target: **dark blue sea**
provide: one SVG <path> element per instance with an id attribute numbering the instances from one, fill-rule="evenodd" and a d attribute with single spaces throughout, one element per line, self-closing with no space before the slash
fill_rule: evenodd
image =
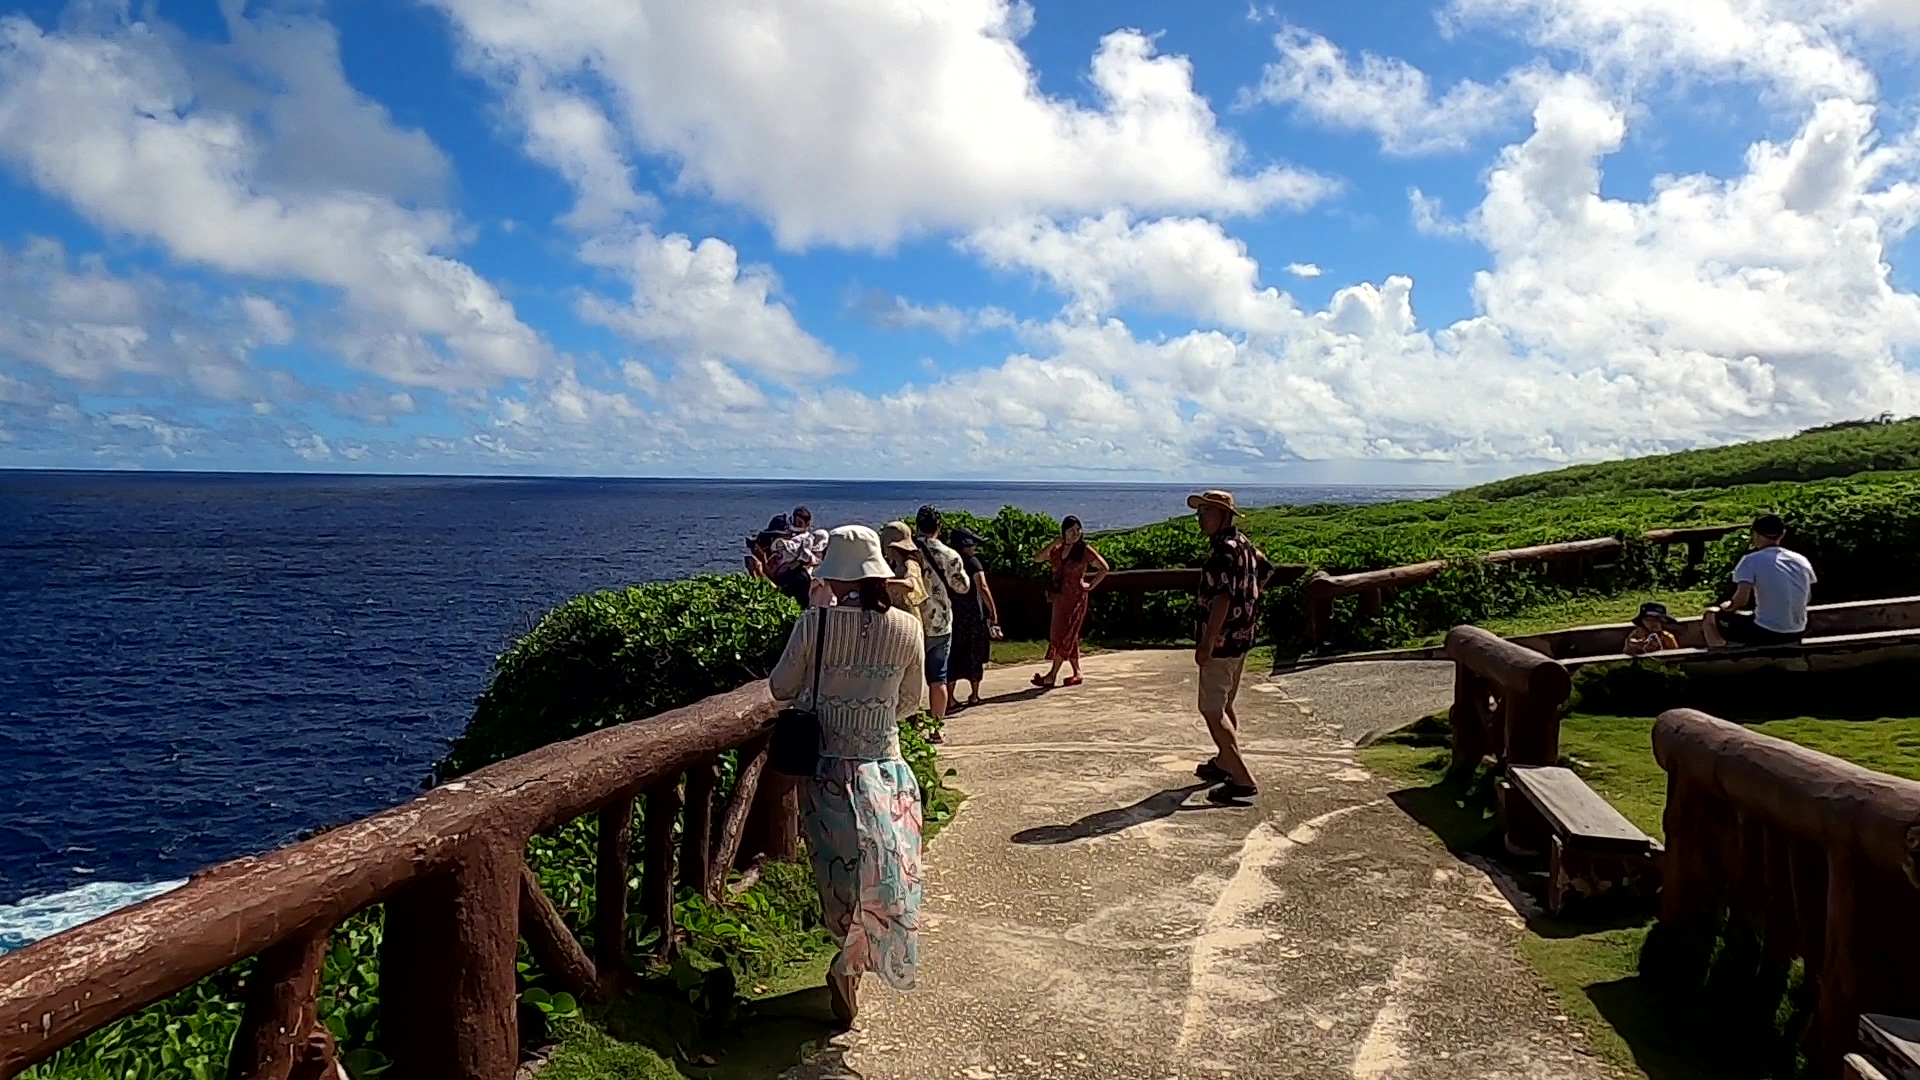
<path id="1" fill-rule="evenodd" d="M 554 604 L 583 591 L 738 568 L 742 537 L 799 502 L 811 506 L 820 525 L 884 522 L 925 502 L 990 514 L 1006 503 L 1058 516 L 1075 512 L 1093 529 L 1141 524 L 1184 513 L 1183 488 L 1157 486 L 291 476 L 0 471 L 0 843 L 0 951 L 168 887 L 208 864 L 275 847 L 311 827 L 348 821 L 410 798 L 468 716 L 496 655 Z M 1433 495 L 1431 488 L 1238 488 L 1243 505 L 1373 501 Z"/>

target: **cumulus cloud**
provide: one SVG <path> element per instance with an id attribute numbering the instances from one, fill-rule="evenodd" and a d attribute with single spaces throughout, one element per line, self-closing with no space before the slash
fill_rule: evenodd
<path id="1" fill-rule="evenodd" d="M 1759 84 L 1787 98 L 1810 101 L 1833 95 L 1868 101 L 1877 93 L 1875 76 L 1835 35 L 1837 25 L 1881 18 L 1879 12 L 1905 2 L 1877 0 L 1612 0 L 1606 4 L 1581 0 L 1453 0 L 1447 14 L 1455 21 L 1514 27 L 1535 45 L 1576 54 L 1598 73 L 1634 84 L 1677 76 L 1738 79 Z"/>
<path id="2" fill-rule="evenodd" d="M 1551 76 L 1542 68 L 1527 68 L 1510 74 L 1494 86 L 1464 79 L 1437 96 L 1426 73 L 1402 60 L 1363 53 L 1356 65 L 1330 39 L 1289 24 L 1274 37 L 1279 59 L 1265 67 L 1260 84 L 1242 99 L 1292 106 L 1303 116 L 1332 127 L 1376 133 L 1384 151 L 1400 156 L 1466 149 L 1481 137 L 1504 129 L 1519 119 Z"/>
<path id="3" fill-rule="evenodd" d="M 339 290 L 347 310 L 333 341 L 343 354 L 397 383 L 420 386 L 480 386 L 536 374 L 548 350 L 496 289 L 466 265 L 442 253 L 456 242 L 455 221 L 446 213 L 406 208 L 386 193 L 353 184 L 392 188 L 432 172 L 437 158 L 421 137 L 388 129 L 382 109 L 353 97 L 340 77 L 331 35 L 295 22 L 254 23 L 227 5 L 236 58 L 209 91 L 198 83 L 210 66 L 190 63 L 169 32 L 148 24 L 115 20 L 99 28 L 82 18 L 66 31 L 47 32 L 21 16 L 0 17 L 0 162 L 106 230 L 155 242 L 176 260 L 248 277 L 297 281 Z M 290 65 L 275 73 L 292 92 L 291 101 L 271 95 L 264 128 L 249 113 L 223 111 L 214 103 L 248 100 L 231 82 L 234 71 L 259 71 L 270 60 Z M 396 157 L 383 174 L 348 151 L 326 166 L 315 162 L 378 130 L 371 149 Z M 344 104 L 352 108 L 335 123 L 314 121 Z"/>
<path id="4" fill-rule="evenodd" d="M 1821 103 L 1791 139 L 1754 144 L 1738 177 L 1666 177 L 1644 202 L 1609 198 L 1599 192 L 1601 164 L 1624 143 L 1629 118 L 1592 87 L 1573 83 L 1541 100 L 1529 138 L 1504 150 L 1486 178 L 1484 197 L 1458 228 L 1487 247 L 1493 264 L 1474 284 L 1479 313 L 1442 328 L 1420 325 L 1412 279 L 1400 275 L 1340 288 L 1322 310 L 1307 310 L 1259 284 L 1258 264 L 1220 230 L 1188 219 L 1036 221 L 975 234 L 967 243 L 994 263 L 1033 271 L 1074 305 L 1060 320 L 1028 327 L 1029 349 L 996 365 L 872 395 L 822 384 L 776 392 L 727 384 L 722 372 L 690 373 L 699 393 L 675 393 L 621 428 L 625 453 L 661 455 L 682 440 L 714 462 L 746 462 L 757 427 L 777 414 L 785 437 L 816 467 L 852 469 L 883 456 L 893 467 L 1024 476 L 1039 459 L 1087 471 L 1241 474 L 1281 458 L 1422 462 L 1572 461 L 1774 433 L 1840 416 L 1920 410 L 1920 379 L 1901 359 L 1920 350 L 1920 298 L 1891 284 L 1883 252 L 1920 218 L 1920 188 L 1904 177 L 1912 152 L 1875 141 L 1872 108 L 1838 100 Z M 1178 310 L 1221 327 L 1146 340 L 1110 311 L 1121 305 Z M 511 418 L 514 446 L 539 445 L 557 412 L 536 400 Z"/>
<path id="5" fill-rule="evenodd" d="M 967 230 L 1014 215 L 1091 212 L 1122 204 L 1141 210 L 1241 214 L 1314 202 L 1334 189 L 1327 178 L 1281 164 L 1253 162 L 1194 88 L 1188 60 L 1158 54 L 1147 35 L 1119 30 L 1102 39 L 1088 75 L 1095 106 L 1044 96 L 1018 39 L 1031 24 L 1032 9 L 1002 0 L 965 0 L 929 5 L 867 0 L 813 0 L 769 6 L 745 0 L 433 0 L 457 28 L 469 64 L 509 87 L 508 102 L 533 118 L 542 99 L 525 97 L 524 86 L 567 94 L 593 149 L 573 161 L 533 139 L 534 154 L 560 166 L 588 197 L 583 175 L 617 176 L 617 149 L 603 135 L 615 122 L 634 148 L 675 162 L 681 187 L 750 209 L 770 223 L 781 244 L 889 245 L 904 235 L 935 230 Z"/>
<path id="6" fill-rule="evenodd" d="M 703 371 L 734 364 L 768 378 L 787 382 L 831 376 L 846 367 L 844 360 L 801 327 L 790 309 L 779 298 L 779 280 L 770 268 L 760 265 L 741 266 L 735 248 L 711 236 L 695 244 L 685 235 L 658 236 L 644 229 L 633 236 L 589 241 L 582 254 L 591 262 L 615 273 L 631 283 L 631 297 L 623 303 L 592 294 L 582 298 L 578 308 L 581 316 Z"/>
<path id="7" fill-rule="evenodd" d="M 1125 212 L 1115 211 L 1096 218 L 1083 218 L 1068 228 L 1044 218 L 1018 221 L 976 231 L 962 245 L 995 268 L 1035 270 L 1072 299 L 1079 314 L 1097 315 L 1135 304 L 1152 311 L 1189 317 L 1209 325 L 1256 332 L 1273 332 L 1285 326 L 1292 314 L 1291 301 L 1276 289 L 1259 286 L 1259 268 L 1242 243 L 1230 237 L 1218 223 L 1196 218 L 1165 218 L 1135 223 Z"/>
<path id="8" fill-rule="evenodd" d="M 1289 273 L 1298 278 L 1309 279 L 1320 277 L 1323 273 L 1323 269 L 1316 264 L 1296 262 L 1289 264 L 1286 268 Z"/>

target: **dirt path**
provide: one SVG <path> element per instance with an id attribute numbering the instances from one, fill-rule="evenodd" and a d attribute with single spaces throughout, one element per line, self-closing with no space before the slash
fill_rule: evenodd
<path id="1" fill-rule="evenodd" d="M 1023 692 L 1024 669 L 990 672 L 988 692 L 999 701 L 961 714 L 950 724 L 946 753 L 970 799 L 929 851 L 920 991 L 903 996 L 868 981 L 860 1024 L 794 1080 L 1051 1077 L 1178 1078 L 1207 1076 L 1584 1080 L 1605 1076 L 1513 951 L 1521 923 L 1485 878 L 1450 858 L 1392 803 L 1387 785 L 1357 766 L 1344 727 L 1376 729 L 1396 699 L 1420 716 L 1445 692 L 1444 671 L 1384 673 L 1363 694 L 1350 673 L 1250 680 L 1239 706 L 1248 754 L 1264 789 L 1253 808 L 1210 807 L 1190 770 L 1210 746 L 1194 711 L 1192 663 L 1187 653 L 1123 653 L 1090 658 L 1087 685 L 1034 697 Z M 1339 703 L 1366 698 L 1344 721 Z"/>

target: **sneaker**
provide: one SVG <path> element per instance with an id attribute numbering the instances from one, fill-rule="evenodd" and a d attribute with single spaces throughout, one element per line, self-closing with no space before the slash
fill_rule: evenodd
<path id="1" fill-rule="evenodd" d="M 1198 765 L 1194 771 L 1194 775 L 1199 779 L 1208 783 L 1220 783 L 1230 779 L 1230 775 L 1218 765 L 1217 759 L 1210 759 Z"/>
<path id="2" fill-rule="evenodd" d="M 1259 792 L 1258 786 L 1238 784 L 1230 779 L 1222 782 L 1208 793 L 1208 801 L 1219 805 L 1229 805 L 1243 803 L 1257 796 Z"/>

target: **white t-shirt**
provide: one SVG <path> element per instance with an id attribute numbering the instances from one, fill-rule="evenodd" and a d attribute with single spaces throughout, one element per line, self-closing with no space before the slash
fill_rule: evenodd
<path id="1" fill-rule="evenodd" d="M 1791 634 L 1804 632 L 1807 624 L 1807 610 L 1811 585 L 1818 580 L 1811 564 L 1801 553 L 1777 546 L 1752 551 L 1742 558 L 1735 568 L 1733 579 L 1737 584 L 1751 584 L 1754 592 L 1755 625 L 1777 633 Z"/>

